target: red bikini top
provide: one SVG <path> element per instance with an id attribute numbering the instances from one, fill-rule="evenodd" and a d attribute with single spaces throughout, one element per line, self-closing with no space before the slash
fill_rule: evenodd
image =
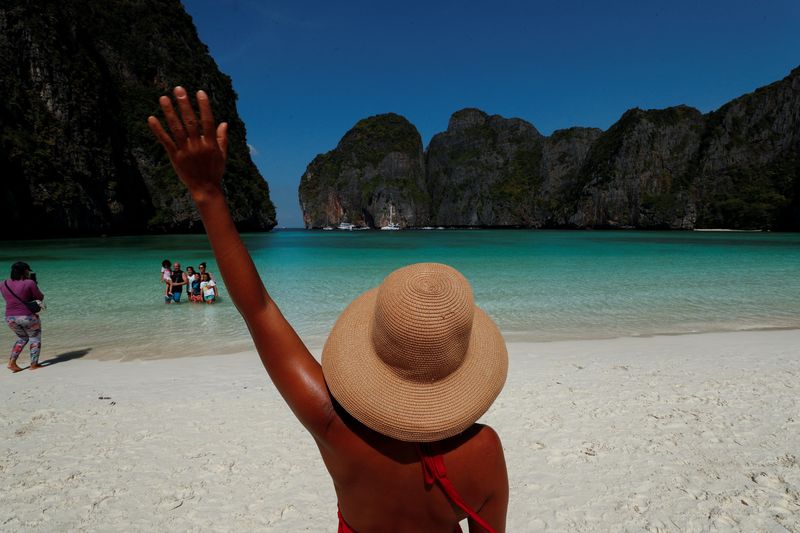
<path id="1" fill-rule="evenodd" d="M 424 453 L 422 446 L 418 446 L 423 472 L 425 482 L 428 486 L 437 483 L 450 500 L 463 510 L 472 520 L 483 528 L 488 533 L 496 533 L 494 529 L 473 510 L 467 504 L 458 493 L 455 487 L 448 478 L 442 455 L 435 455 L 429 456 Z M 338 533 L 356 533 L 345 521 L 340 512 L 337 511 L 339 522 Z M 463 532 L 457 523 L 454 533 L 460 533 Z"/>

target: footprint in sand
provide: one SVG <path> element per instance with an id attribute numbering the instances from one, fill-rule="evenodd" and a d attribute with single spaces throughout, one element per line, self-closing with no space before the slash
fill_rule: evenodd
<path id="1" fill-rule="evenodd" d="M 37 429 L 42 426 L 52 423 L 55 418 L 55 414 L 49 410 L 44 412 L 40 412 L 32 416 L 30 420 L 15 430 L 14 435 L 18 437 L 21 437 L 32 431 Z"/>
<path id="2" fill-rule="evenodd" d="M 800 491 L 797 490 L 780 476 L 772 473 L 760 472 L 750 474 L 750 478 L 758 487 L 753 496 L 761 505 L 767 508 L 777 517 L 793 517 L 800 513 Z"/>

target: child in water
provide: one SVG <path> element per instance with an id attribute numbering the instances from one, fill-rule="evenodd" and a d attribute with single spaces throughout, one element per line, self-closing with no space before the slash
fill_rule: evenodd
<path id="1" fill-rule="evenodd" d="M 203 300 L 201 286 L 201 275 L 197 272 L 193 277 L 191 282 L 189 291 L 190 297 L 190 302 L 202 302 Z"/>
<path id="2" fill-rule="evenodd" d="M 214 303 L 218 295 L 216 284 L 211 278 L 208 273 L 203 273 L 201 278 L 200 289 L 204 301 L 208 304 Z"/>
<path id="3" fill-rule="evenodd" d="M 186 270 L 187 276 L 187 295 L 191 302 L 198 302 L 202 301 L 200 290 L 200 274 L 196 273 L 192 266 L 187 266 Z"/>
<path id="4" fill-rule="evenodd" d="M 170 273 L 170 269 L 171 263 L 169 259 L 162 260 L 161 277 L 161 282 L 165 284 L 165 292 L 164 296 L 165 300 L 165 303 L 170 303 L 172 300 L 172 283 Z"/>

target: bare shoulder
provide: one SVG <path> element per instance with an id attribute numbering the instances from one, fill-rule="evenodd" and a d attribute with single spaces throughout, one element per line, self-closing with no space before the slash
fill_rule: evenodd
<path id="1" fill-rule="evenodd" d="M 487 451 L 491 450 L 502 451 L 502 443 L 500 438 L 496 431 L 489 426 L 480 424 L 475 424 L 480 428 L 476 436 L 476 445 L 483 448 Z"/>
<path id="2" fill-rule="evenodd" d="M 466 477 L 484 481 L 480 483 L 484 485 L 490 481 L 499 484 L 505 483 L 507 478 L 506 468 L 502 443 L 498 434 L 491 427 L 479 424 L 475 424 L 460 435 L 442 443 L 447 462 L 463 472 L 467 472 Z"/>
<path id="3" fill-rule="evenodd" d="M 473 456 L 477 456 L 482 458 L 486 468 L 485 475 L 493 474 L 491 476 L 501 483 L 507 479 L 507 474 L 502 442 L 500 437 L 494 429 L 489 426 L 479 425 L 479 429 L 472 442 Z"/>
<path id="4" fill-rule="evenodd" d="M 474 448 L 472 455 L 477 455 L 481 458 L 473 472 L 478 478 L 483 491 L 480 498 L 475 501 L 475 508 L 482 519 L 492 526 L 495 531 L 504 532 L 506 528 L 506 519 L 509 495 L 509 486 L 508 477 L 501 439 L 497 433 L 489 426 L 481 426 L 474 438 L 472 444 Z M 469 518 L 469 531 L 481 530 L 471 517 Z"/>
<path id="5" fill-rule="evenodd" d="M 508 477 L 501 439 L 495 430 L 488 426 L 475 424 L 460 435 L 447 441 L 446 445 L 449 450 L 445 452 L 445 461 L 447 465 L 448 475 L 456 486 L 457 490 L 467 503 L 498 531 L 504 531 L 505 520 L 508 498 Z M 476 526 L 472 526 L 470 530 L 481 530 Z"/>
<path id="6" fill-rule="evenodd" d="M 445 450 L 451 450 L 455 452 L 462 450 L 470 455 L 476 455 L 493 456 L 497 454 L 502 454 L 502 443 L 500 437 L 494 429 L 489 426 L 476 423 L 461 434 L 448 440 L 444 445 Z"/>

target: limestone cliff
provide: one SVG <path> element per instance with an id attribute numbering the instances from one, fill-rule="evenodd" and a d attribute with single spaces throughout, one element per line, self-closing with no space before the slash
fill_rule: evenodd
<path id="1" fill-rule="evenodd" d="M 602 130 L 595 128 L 572 127 L 568 129 L 557 130 L 551 135 L 544 138 L 541 173 L 543 178 L 539 192 L 540 198 L 536 210 L 537 227 L 561 227 L 567 225 L 570 217 L 575 213 L 575 199 L 582 185 L 579 179 L 579 173 L 588 152 L 597 138 L 602 134 Z"/>
<path id="2" fill-rule="evenodd" d="M 704 126 L 703 115 L 697 110 L 683 105 L 662 110 L 630 110 L 615 124 L 594 141 L 578 174 L 578 195 L 576 211 L 566 222 L 577 227 L 623 226 L 649 228 L 689 229 L 695 227 L 696 213 L 689 189 L 692 180 L 691 163 L 698 150 Z"/>
<path id="3" fill-rule="evenodd" d="M 592 128 L 568 128 L 544 137 L 527 121 L 487 114 L 477 109 L 464 109 L 453 114 L 445 132 L 434 135 L 425 154 L 424 195 L 419 180 L 415 178 L 413 192 L 419 196 L 415 221 L 407 220 L 407 224 L 420 226 L 423 219 L 440 226 L 525 227 L 631 227 L 647 229 L 692 229 L 696 227 L 721 227 L 751 229 L 800 230 L 800 67 L 784 79 L 736 99 L 707 115 L 685 105 L 659 110 L 630 109 L 606 131 Z M 331 165 L 323 179 L 316 169 L 325 155 L 317 158 L 304 177 L 300 197 L 308 228 L 341 220 L 335 209 L 328 209 L 326 221 L 313 214 L 320 212 L 320 206 L 344 195 L 357 200 L 363 183 Z M 372 157 L 368 151 L 350 156 L 357 167 Z M 324 196 L 304 194 L 304 189 L 324 186 Z M 387 193 L 393 203 L 408 190 Z M 371 142 L 381 145 L 381 130 Z M 369 140 L 361 139 L 361 146 L 367 147 Z M 419 210 L 428 205 L 427 215 Z"/>
<path id="4" fill-rule="evenodd" d="M 306 228 L 318 228 L 346 222 L 359 226 L 379 227 L 392 221 L 402 227 L 428 225 L 429 201 L 426 189 L 421 138 L 416 128 L 403 117 L 391 113 L 370 117 L 360 121 L 345 135 L 334 150 L 318 156 L 309 164 L 301 179 L 299 194 Z"/>
<path id="5" fill-rule="evenodd" d="M 235 95 L 229 78 L 220 72 L 179 1 L 111 0 L 102 2 L 15 0 L 0 5 L 0 167 L 5 178 L 0 203 L 1 238 L 18 238 L 108 234 L 200 231 L 199 217 L 185 191 L 146 126 L 146 116 L 158 112 L 157 99 L 179 83 L 191 91 L 202 88 L 211 95 L 217 119 L 230 123 L 229 161 L 224 184 L 237 225 L 243 230 L 265 230 L 275 226 L 275 213 L 266 184 L 251 161 L 245 141 L 245 129 L 235 110 Z"/>
<path id="6" fill-rule="evenodd" d="M 433 137 L 426 154 L 428 187 L 431 199 L 431 215 L 436 225 L 459 226 L 530 226 L 535 224 L 535 206 L 543 176 L 541 171 L 542 151 L 542 136 L 531 124 L 519 119 L 507 119 L 497 115 L 489 116 L 478 109 L 464 109 L 452 115 L 446 131 Z"/>
<path id="7" fill-rule="evenodd" d="M 707 116 L 706 126 L 693 170 L 695 179 L 693 187 L 698 214 L 698 225 L 705 227 L 744 227 L 800 230 L 800 66 L 783 79 L 733 100 Z"/>

